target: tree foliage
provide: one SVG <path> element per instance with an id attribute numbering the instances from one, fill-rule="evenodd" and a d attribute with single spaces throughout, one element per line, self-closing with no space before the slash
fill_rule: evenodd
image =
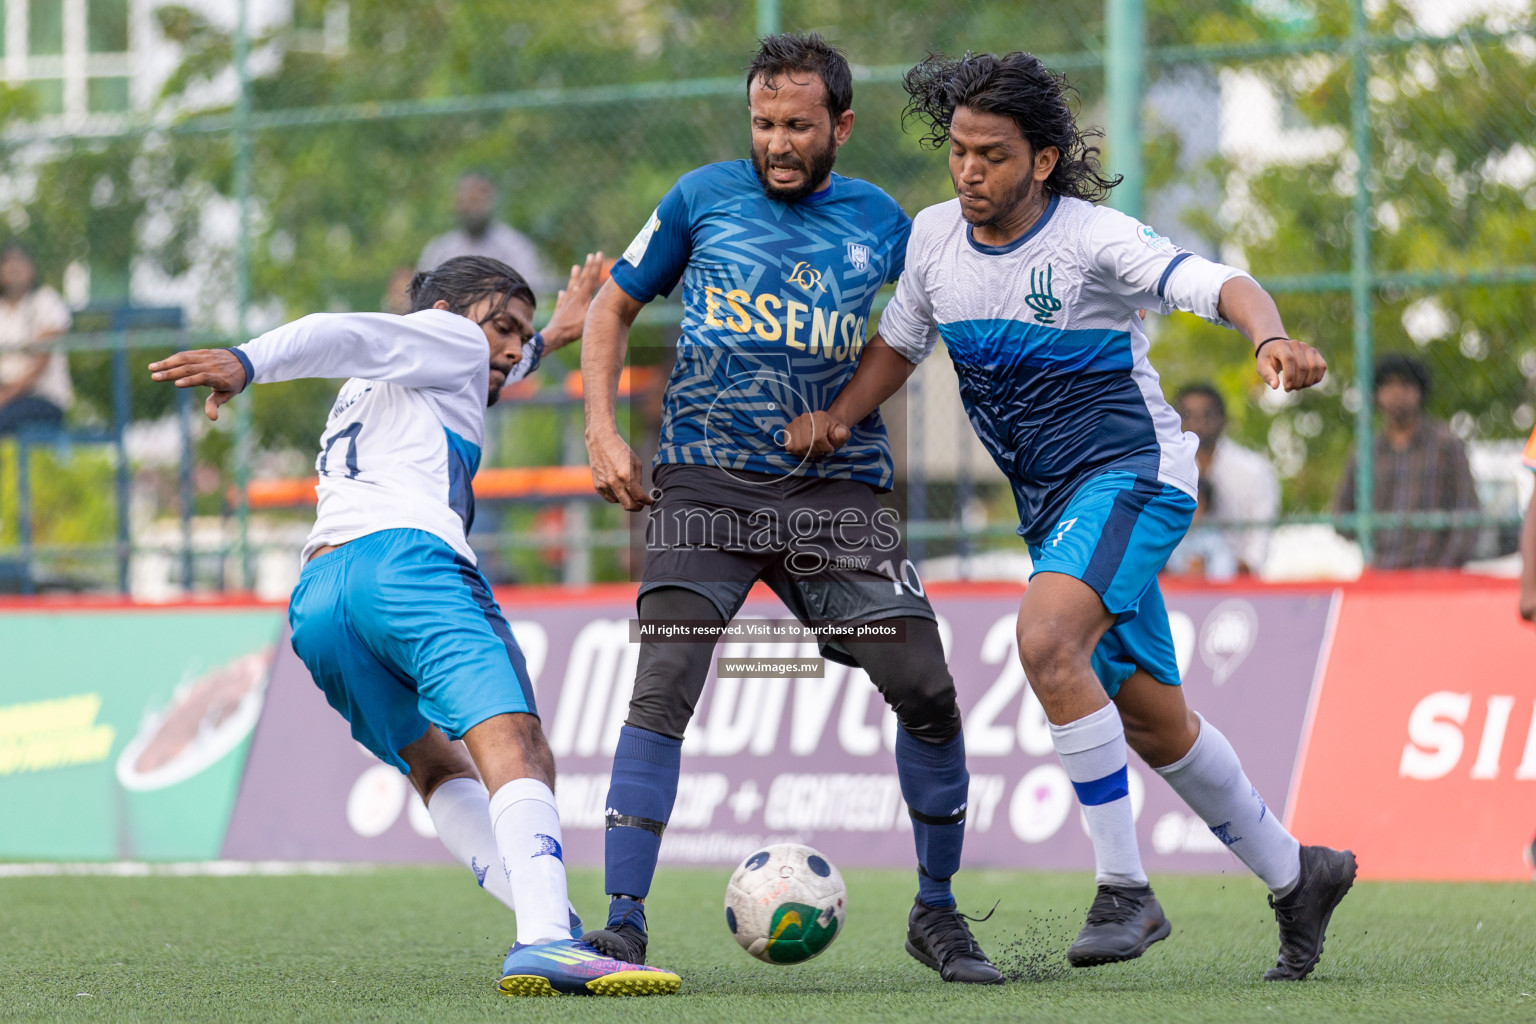
<path id="1" fill-rule="evenodd" d="M 725 0 L 570 0 L 554 5 L 494 0 L 350 0 L 345 46 L 324 48 L 313 32 L 284 27 L 252 40 L 251 105 L 259 118 L 295 109 L 319 114 L 261 128 L 251 136 L 251 285 L 257 326 L 316 310 L 379 308 L 389 273 L 415 261 L 425 241 L 451 226 L 451 184 L 463 170 L 484 170 L 502 185 L 503 218 L 534 238 L 556 268 L 595 248 L 620 252 L 676 176 L 700 164 L 747 154 L 743 69 L 755 42 L 751 6 Z M 1371 54 L 1373 261 L 1378 270 L 1475 270 L 1536 262 L 1530 126 L 1536 91 L 1532 41 L 1477 42 L 1477 22 L 1463 43 L 1400 45 Z M 235 290 L 233 244 L 236 139 L 230 132 L 154 132 L 111 140 L 13 147 L 5 153 L 10 227 L 34 243 L 54 281 L 68 262 L 88 263 L 99 296 L 136 261 L 202 282 L 190 312 L 200 325 L 228 327 Z M 950 196 L 943 155 L 922 151 L 900 125 L 904 97 L 891 72 L 933 51 L 1029 49 L 1058 56 L 1103 50 L 1101 5 L 908 1 L 784 0 L 785 27 L 820 30 L 848 51 L 856 66 L 856 129 L 838 168 L 880 184 L 910 211 Z M 1256 165 L 1224 155 L 1191 166 L 1174 134 L 1150 127 L 1146 155 L 1153 191 L 1203 181 L 1214 200 L 1193 205 L 1181 219 L 1265 278 L 1349 270 L 1353 181 L 1348 145 Z M 1161 323 L 1154 355 L 1168 386 L 1211 376 L 1229 397 L 1235 430 L 1247 443 L 1272 447 L 1298 475 L 1286 493 L 1291 507 L 1321 508 L 1350 443 L 1353 366 L 1347 293 L 1283 295 L 1289 329 L 1322 345 L 1333 368 L 1330 388 L 1277 411 L 1261 404 L 1247 349 L 1231 335 L 1180 316 Z M 1431 361 L 1441 385 L 1432 407 L 1475 436 L 1514 436 L 1531 420 L 1533 288 L 1524 286 L 1381 292 L 1373 323 L 1378 349 L 1416 349 Z M 1148 44 L 1155 47 L 1268 42 L 1348 34 L 1347 6 L 1334 0 L 1148 0 Z M 181 49 L 160 104 L 183 121 L 231 114 L 233 41 L 227 28 L 187 6 L 157 9 L 157 30 Z M 1349 128 L 1351 82 L 1348 50 L 1195 66 L 1215 82 L 1238 66 L 1260 75 L 1282 99 L 1289 126 Z M 251 400 L 262 445 L 308 448 L 331 396 L 325 383 L 273 387 Z M 388 104 L 511 95 L 519 102 L 494 109 L 468 102 L 431 116 L 372 117 Z M 1102 122 L 1102 70 L 1068 58 L 1085 121 Z M 1388 38 L 1418 31 L 1407 9 L 1390 2 L 1372 15 L 1372 33 Z M 84 395 L 105 397 L 105 361 L 76 355 L 76 372 Z M 13 125 L 34 116 L 27 93 L 0 86 L 0 118 Z M 169 397 L 139 381 L 134 413 L 162 414 Z M 666 84 L 699 78 L 738 82 L 721 90 L 666 94 Z M 1148 109 L 1149 123 L 1176 121 L 1189 111 Z M 1152 83 L 1192 66 L 1150 64 Z"/>

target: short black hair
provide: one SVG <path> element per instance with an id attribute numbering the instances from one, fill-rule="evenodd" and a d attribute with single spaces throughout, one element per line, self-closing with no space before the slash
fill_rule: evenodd
<path id="1" fill-rule="evenodd" d="M 820 78 L 826 88 L 826 105 L 834 122 L 852 106 L 852 73 L 845 53 L 827 42 L 819 33 L 784 33 L 763 38 L 758 51 L 748 66 L 746 83 L 749 95 L 753 82 L 758 78 L 769 81 L 790 73 L 814 73 Z"/>
<path id="2" fill-rule="evenodd" d="M 933 53 L 906 73 L 902 82 L 910 100 L 903 114 L 903 124 L 915 117 L 929 127 L 921 142 L 936 150 L 946 142 L 956 107 L 1009 117 L 1035 152 L 1054 146 L 1060 155 L 1044 186 L 1050 193 L 1097 203 L 1122 181 L 1124 176 L 1106 177 L 1100 172 L 1098 147 L 1087 145 L 1087 140 L 1104 134 L 1098 129 L 1079 130 L 1067 99 L 1076 90 L 1060 75 L 1050 70 L 1034 55 L 1016 51 L 1002 56 L 966 53 L 961 59 L 951 59 Z"/>
<path id="3" fill-rule="evenodd" d="M 499 313 L 513 300 L 522 299 L 534 307 L 536 300 L 531 288 L 519 273 L 501 261 L 486 256 L 458 256 L 445 261 L 432 271 L 417 273 L 411 281 L 408 294 L 411 312 L 432 308 L 439 301 L 446 301 L 450 312 L 466 316 L 468 310 L 482 300 L 498 295 L 500 300 L 489 312 L 486 319 Z"/>
<path id="4" fill-rule="evenodd" d="M 1180 406 L 1187 397 L 1200 396 L 1207 398 L 1214 404 L 1218 413 L 1224 418 L 1227 414 L 1224 399 L 1214 385 L 1206 381 L 1195 381 L 1187 384 L 1179 388 L 1175 396 L 1175 405 Z"/>
<path id="5" fill-rule="evenodd" d="M 1416 387 L 1419 391 L 1423 399 L 1428 399 L 1431 391 L 1431 380 L 1427 366 L 1420 360 L 1412 356 L 1399 353 L 1388 353 L 1378 357 L 1374 365 L 1373 382 L 1373 393 L 1388 381 L 1395 380 Z"/>

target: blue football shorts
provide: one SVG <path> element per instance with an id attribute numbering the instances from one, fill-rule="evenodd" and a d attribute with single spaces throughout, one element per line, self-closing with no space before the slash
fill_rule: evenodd
<path id="1" fill-rule="evenodd" d="M 378 757 L 409 773 L 397 751 L 421 738 L 432 724 L 454 740 L 482 721 L 501 713 L 537 713 L 524 658 L 482 574 L 437 536 L 415 529 L 390 529 L 361 537 L 308 561 L 288 607 L 293 647 L 330 703 L 350 724 L 353 737 Z"/>
<path id="2" fill-rule="evenodd" d="M 1111 699 L 1138 667 L 1166 685 L 1179 685 L 1180 679 L 1166 610 L 1156 576 L 1189 528 L 1197 503 L 1176 487 L 1124 470 L 1108 470 L 1090 478 L 1080 486 L 1043 542 L 1028 546 L 1033 562 L 1031 576 L 1043 572 L 1061 573 L 1083 581 L 1097 593 L 1116 622 L 1096 646 L 1092 666 Z"/>

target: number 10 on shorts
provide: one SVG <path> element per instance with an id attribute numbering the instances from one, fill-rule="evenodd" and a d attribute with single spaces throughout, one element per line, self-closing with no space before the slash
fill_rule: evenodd
<path id="1" fill-rule="evenodd" d="M 878 564 L 877 569 L 893 581 L 894 594 L 899 595 L 904 585 L 913 595 L 921 597 L 925 596 L 921 580 L 915 567 L 909 559 L 902 559 L 899 569 L 888 559 Z"/>

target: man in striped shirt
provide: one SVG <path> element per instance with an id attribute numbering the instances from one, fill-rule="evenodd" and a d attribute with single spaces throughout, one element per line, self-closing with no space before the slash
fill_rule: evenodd
<path id="1" fill-rule="evenodd" d="M 1477 512 L 1480 508 L 1464 445 L 1443 422 L 1425 414 L 1424 405 L 1431 388 L 1427 367 L 1415 357 L 1392 353 L 1378 358 L 1374 375 L 1374 400 L 1384 419 L 1373 445 L 1373 506 L 1376 513 Z M 1457 568 L 1471 559 L 1477 536 L 1476 527 L 1454 526 L 1429 528 L 1400 525 L 1374 531 L 1373 569 Z M 1340 483 L 1334 507 L 1340 513 L 1356 512 L 1357 461 L 1352 453 Z"/>

